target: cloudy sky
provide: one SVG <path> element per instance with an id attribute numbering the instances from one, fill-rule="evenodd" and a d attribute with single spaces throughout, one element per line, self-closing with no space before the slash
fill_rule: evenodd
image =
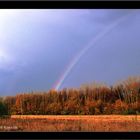
<path id="1" fill-rule="evenodd" d="M 104 82 L 107 84 L 112 84 L 120 80 L 122 80 L 130 76 L 135 76 L 140 75 L 140 10 L 90 10 L 71 9 L 71 10 L 52 9 L 20 10 L 1 10 L 0 11 L 0 95 L 14 95 L 18 93 L 34 91 L 46 91 L 52 88 L 61 89 L 65 87 L 78 87 L 82 84 L 95 82 Z"/>

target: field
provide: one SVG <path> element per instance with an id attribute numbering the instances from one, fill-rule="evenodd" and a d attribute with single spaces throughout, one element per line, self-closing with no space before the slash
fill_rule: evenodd
<path id="1" fill-rule="evenodd" d="M 124 131 L 129 132 L 140 131 L 140 116 L 134 115 L 125 116 L 123 115 L 97 115 L 93 116 L 85 115 L 81 116 L 77 115 L 67 115 L 69 116 L 61 115 L 35 115 L 13 115 L 9 118 L 6 118 L 0 119 L 0 131 L 35 131 L 33 132 L 42 131 L 48 132 L 53 131 L 54 132 L 73 131 L 81 131 L 90 132 L 88 131 L 96 132 L 100 131 L 105 132 L 114 132 L 112 131 L 122 132 Z"/>

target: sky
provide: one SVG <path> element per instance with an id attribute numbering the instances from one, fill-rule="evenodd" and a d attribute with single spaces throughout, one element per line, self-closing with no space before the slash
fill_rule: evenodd
<path id="1" fill-rule="evenodd" d="M 47 91 L 53 88 L 59 90 L 64 88 L 79 87 L 83 84 L 95 82 L 103 82 L 109 85 L 111 85 L 130 76 L 140 76 L 140 38 L 139 40 L 140 32 L 140 10 L 126 9 L 52 9 L 0 9 L 0 96 L 10 95 L 14 95 L 18 93 L 22 93 L 34 91 Z"/>

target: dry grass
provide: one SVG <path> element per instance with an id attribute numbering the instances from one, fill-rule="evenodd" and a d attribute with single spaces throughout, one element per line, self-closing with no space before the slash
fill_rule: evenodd
<path id="1" fill-rule="evenodd" d="M 132 132 L 136 131 L 140 131 L 140 116 L 132 115 L 127 116 L 121 115 L 102 115 L 90 116 L 82 115 L 84 116 L 68 115 L 69 116 L 61 115 L 14 115 L 10 117 L 12 118 L 2 119 L 0 121 L 0 131 L 44 131 L 46 132 L 55 131 L 59 132 L 64 131 L 88 131 L 96 132 L 100 131 L 105 132 L 109 132 L 118 131 L 116 132 L 123 131 Z"/>

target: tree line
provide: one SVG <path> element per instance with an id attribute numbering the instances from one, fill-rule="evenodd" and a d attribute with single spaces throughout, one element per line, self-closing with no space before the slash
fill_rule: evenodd
<path id="1" fill-rule="evenodd" d="M 120 83 L 113 86 L 109 86 L 101 84 L 95 84 L 97 83 L 84 85 L 79 88 L 70 88 L 68 89 L 66 88 L 60 91 L 52 90 L 45 92 L 37 92 L 25 93 L 19 94 L 15 96 L 9 96 L 2 98 L 1 96 L 0 101 L 0 115 L 98 115 L 121 114 L 139 114 L 140 112 L 140 78 L 138 77 L 133 77 L 121 82 Z"/>

